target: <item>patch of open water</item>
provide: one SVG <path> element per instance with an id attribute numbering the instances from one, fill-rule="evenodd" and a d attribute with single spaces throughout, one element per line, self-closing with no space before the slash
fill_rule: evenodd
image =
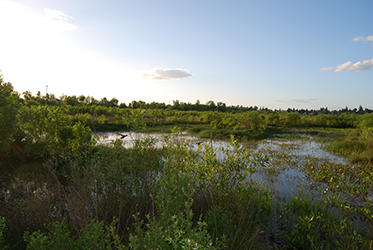
<path id="1" fill-rule="evenodd" d="M 299 192 L 300 184 L 303 186 L 308 184 L 308 180 L 300 169 L 300 165 L 306 159 L 310 157 L 320 162 L 327 161 L 344 164 L 350 164 L 347 158 L 335 155 L 323 149 L 323 144 L 315 141 L 311 136 L 304 136 L 307 138 L 297 139 L 270 139 L 252 143 L 243 143 L 242 145 L 254 154 L 265 155 L 270 153 L 273 157 L 277 153 L 284 153 L 292 158 L 296 158 L 295 162 L 282 163 L 279 167 L 279 163 L 270 157 L 262 164 L 256 168 L 255 173 L 250 177 L 255 181 L 263 184 L 275 190 L 278 198 L 287 197 Z M 122 145 L 127 148 L 134 147 L 137 141 L 142 140 L 147 138 L 151 138 L 154 147 L 162 147 L 168 134 L 158 134 L 115 132 L 104 132 L 93 135 L 99 145 L 109 145 L 121 137 L 120 134 L 128 134 L 122 141 Z M 216 157 L 220 160 L 224 160 L 227 156 L 220 148 L 231 149 L 230 141 L 212 140 L 207 140 L 185 134 L 182 134 L 183 139 L 191 142 L 191 149 L 196 151 L 201 144 L 201 155 L 204 151 L 203 144 L 210 144 L 216 151 Z"/>

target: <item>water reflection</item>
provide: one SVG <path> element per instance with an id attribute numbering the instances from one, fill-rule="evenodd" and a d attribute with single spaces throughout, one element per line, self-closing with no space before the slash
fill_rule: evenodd
<path id="1" fill-rule="evenodd" d="M 241 145 L 252 152 L 254 162 L 254 156 L 266 155 L 266 160 L 257 165 L 255 173 L 250 177 L 255 181 L 263 184 L 277 192 L 277 198 L 288 197 L 299 192 L 301 186 L 308 186 L 308 181 L 301 169 L 301 165 L 307 160 L 311 160 L 322 164 L 322 162 L 327 161 L 344 164 L 349 164 L 347 158 L 343 157 L 337 156 L 323 149 L 323 144 L 315 141 L 312 137 L 298 139 L 272 139 L 249 143 L 242 143 Z M 221 161 L 228 157 L 221 149 L 226 149 L 233 150 L 229 141 L 215 140 L 205 140 L 182 133 L 182 138 L 191 142 L 190 146 L 192 150 L 197 150 L 200 146 L 203 155 L 206 143 L 215 150 L 217 159 Z M 159 134 L 137 133 L 132 132 L 122 139 L 122 145 L 126 148 L 131 148 L 140 140 L 151 138 L 154 147 L 163 147 L 165 140 L 171 134 Z M 93 135 L 99 145 L 109 145 L 122 137 L 117 132 L 103 132 Z M 288 161 L 282 159 L 281 155 L 286 155 Z M 123 135 L 127 132 L 119 132 Z"/>
<path id="2" fill-rule="evenodd" d="M 264 153 L 269 150 L 272 151 L 281 151 L 285 150 L 287 154 L 294 156 L 311 156 L 337 163 L 348 164 L 349 162 L 347 158 L 335 155 L 322 148 L 324 144 L 314 141 L 312 137 L 308 137 L 307 139 L 294 139 L 290 140 L 286 139 L 269 139 L 258 142 L 245 143 L 241 144 L 246 148 L 249 149 L 254 153 Z M 98 132 L 92 135 L 99 145 L 109 145 L 116 140 L 120 140 L 121 136 L 120 134 L 128 134 L 125 138 L 121 139 L 123 147 L 128 148 L 134 147 L 135 143 L 143 139 L 152 138 L 155 147 L 162 148 L 166 137 L 171 135 L 169 134 L 157 134 L 130 132 L 131 133 L 123 132 Z M 225 155 L 219 153 L 221 148 L 230 148 L 230 142 L 221 140 L 207 140 L 209 139 L 201 140 L 200 138 L 188 135 L 184 133 L 182 136 L 184 139 L 192 142 L 192 149 L 196 150 L 198 147 L 197 142 L 202 142 L 201 146 L 208 144 L 217 150 L 218 155 L 217 156 L 219 160 L 224 160 Z"/>

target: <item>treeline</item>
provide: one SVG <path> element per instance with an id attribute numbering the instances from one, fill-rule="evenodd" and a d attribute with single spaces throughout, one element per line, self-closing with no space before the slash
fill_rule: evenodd
<path id="1" fill-rule="evenodd" d="M 168 104 L 155 102 L 147 103 L 143 101 L 133 101 L 127 104 L 125 103 L 119 103 L 118 99 L 114 98 L 110 99 L 110 100 L 104 97 L 99 100 L 91 96 L 86 96 L 82 95 L 78 96 L 74 95 L 70 96 L 64 95 L 58 98 L 53 94 L 42 95 L 40 91 L 34 96 L 30 91 L 25 91 L 22 95 L 21 101 L 26 105 L 38 105 L 61 106 L 65 105 L 74 106 L 80 106 L 84 105 L 89 106 L 97 106 L 112 107 L 138 109 L 153 109 L 189 111 L 213 111 L 233 113 L 238 113 L 256 110 L 261 111 L 268 111 L 269 109 L 265 107 L 261 107 L 253 106 L 247 107 L 240 105 L 232 106 L 234 105 L 228 106 L 222 102 L 215 103 L 212 99 L 205 104 L 203 104 L 198 100 L 193 104 L 189 102 L 181 102 L 178 100 L 173 100 L 172 104 Z M 309 115 L 328 114 L 341 114 L 343 113 L 368 114 L 373 112 L 373 110 L 367 108 L 363 108 L 360 104 L 359 108 L 355 108 L 351 109 L 347 107 L 339 110 L 330 110 L 326 107 L 322 107 L 318 110 L 310 109 L 301 109 L 289 108 L 286 110 L 276 109 L 273 111 L 292 112 Z"/>
<path id="2" fill-rule="evenodd" d="M 30 91 L 27 91 L 22 94 L 23 98 L 23 103 L 28 106 L 33 105 L 40 105 L 61 106 L 65 105 L 76 106 L 86 105 L 91 106 L 95 105 L 99 106 L 124 108 L 139 109 L 168 109 L 184 111 L 209 111 L 232 112 L 242 112 L 254 110 L 262 110 L 256 106 L 252 107 L 236 106 L 226 106 L 226 104 L 222 102 L 215 102 L 211 100 L 204 104 L 202 104 L 198 99 L 195 104 L 182 102 L 173 99 L 172 104 L 168 104 L 155 102 L 147 103 L 143 101 L 133 101 L 127 104 L 125 103 L 119 103 L 118 99 L 114 98 L 110 100 L 104 97 L 98 100 L 91 96 L 86 96 L 82 95 L 78 96 L 74 95 L 71 96 L 63 95 L 59 98 L 52 94 L 41 95 L 40 90 L 34 97 Z"/>
<path id="3" fill-rule="evenodd" d="M 354 109 L 345 108 L 331 111 L 327 108 L 321 108 L 317 110 L 298 109 L 272 110 L 266 108 L 235 106 L 226 106 L 226 103 L 210 101 L 202 105 L 198 100 L 195 104 L 173 101 L 173 105 L 162 103 L 147 103 L 143 101 L 133 101 L 127 105 L 124 103 L 118 104 L 118 100 L 114 98 L 110 100 L 104 98 L 97 100 L 90 96 L 63 96 L 56 98 L 53 94 L 42 96 L 39 91 L 35 97 L 29 92 L 24 92 L 22 97 L 18 95 L 20 105 L 35 110 L 39 107 L 47 107 L 51 109 L 58 109 L 58 112 L 74 122 L 79 122 L 95 131 L 123 129 L 134 129 L 133 119 L 142 125 L 155 126 L 188 124 L 193 125 L 209 125 L 208 129 L 217 130 L 222 130 L 240 137 L 237 131 L 246 130 L 255 130 L 264 131 L 269 127 L 289 126 L 306 127 L 351 128 L 359 128 L 373 122 L 372 110 L 360 106 Z M 196 132 L 201 128 L 195 128 Z"/>
<path id="4" fill-rule="evenodd" d="M 118 100 L 114 98 L 110 100 L 103 98 L 99 101 L 89 96 L 63 96 L 57 99 L 53 94 L 42 96 L 39 91 L 35 97 L 29 92 L 25 92 L 21 95 L 15 91 L 10 83 L 5 83 L 0 74 L 0 152 L 3 156 L 0 162 L 5 163 L 8 159 L 3 155 L 9 155 L 15 159 L 20 159 L 17 154 L 23 154 L 32 159 L 40 159 L 66 151 L 80 151 L 90 141 L 91 131 L 106 131 L 137 130 L 145 127 L 154 132 L 167 132 L 176 126 L 185 131 L 200 137 L 210 137 L 212 133 L 214 138 L 225 139 L 233 135 L 237 138 L 245 140 L 255 140 L 268 138 L 288 128 L 308 128 L 312 127 L 325 128 L 355 128 L 367 131 L 368 138 L 371 138 L 370 134 L 373 127 L 373 113 L 368 109 L 364 109 L 360 106 L 357 110 L 344 109 L 340 111 L 330 111 L 326 108 L 319 109 L 316 115 L 305 110 L 290 109 L 286 111 L 272 110 L 254 107 L 228 107 L 223 103 L 210 101 L 204 105 L 199 102 L 190 104 L 174 101 L 172 105 L 132 101 L 128 106 L 124 104 L 118 104 Z"/>

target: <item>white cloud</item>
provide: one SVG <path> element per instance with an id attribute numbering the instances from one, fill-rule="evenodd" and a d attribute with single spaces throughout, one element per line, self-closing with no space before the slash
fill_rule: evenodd
<path id="1" fill-rule="evenodd" d="M 336 68 L 330 67 L 322 68 L 319 70 L 323 71 L 327 71 L 334 70 L 334 72 L 360 72 L 364 71 L 369 70 L 373 67 L 373 58 L 370 60 L 366 60 L 353 63 L 350 61 L 344 63 L 335 67 Z"/>
<path id="2" fill-rule="evenodd" d="M 335 67 L 325 67 L 320 69 L 320 71 L 326 71 L 343 72 L 360 72 L 370 70 L 373 66 L 373 59 L 369 60 L 368 58 L 368 60 L 360 61 L 354 63 L 350 61 L 346 62 Z M 373 42 L 373 35 L 365 37 L 363 36 L 357 36 L 352 40 L 355 41 L 360 41 L 365 43 L 369 42 Z"/>
<path id="3" fill-rule="evenodd" d="M 365 43 L 369 42 L 373 42 L 373 35 L 365 37 L 361 36 L 358 36 L 353 39 L 353 41 L 360 41 Z M 372 45 L 373 47 L 373 44 Z"/>
<path id="4" fill-rule="evenodd" d="M 318 99 L 314 99 L 310 98 L 308 99 L 293 99 L 289 100 L 292 102 L 303 103 L 310 103 L 317 100 Z"/>
<path id="5" fill-rule="evenodd" d="M 175 69 L 154 69 L 149 73 L 144 73 L 143 76 L 145 79 L 158 80 L 180 80 L 180 79 L 192 76 L 192 74 L 188 71 L 184 69 L 180 69 L 179 68 Z"/>
<path id="6" fill-rule="evenodd" d="M 323 67 L 325 68 L 321 68 L 320 71 L 330 71 L 334 69 L 334 67 Z"/>
<path id="7" fill-rule="evenodd" d="M 51 24 L 63 30 L 71 31 L 75 31 L 77 28 L 76 26 L 69 23 L 68 22 L 69 19 L 72 19 L 72 17 L 66 14 L 65 14 L 61 11 L 55 10 L 51 10 L 47 8 L 44 8 L 44 11 L 46 15 L 45 19 Z"/>
<path id="8" fill-rule="evenodd" d="M 293 102 L 300 103 L 310 103 L 316 101 L 317 99 L 310 98 L 306 98 L 304 99 L 294 99 L 280 100 L 276 100 L 276 102 L 291 103 L 295 103 Z"/>

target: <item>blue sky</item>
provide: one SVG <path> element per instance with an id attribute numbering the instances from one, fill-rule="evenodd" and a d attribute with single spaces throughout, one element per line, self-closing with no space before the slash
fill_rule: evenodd
<path id="1" fill-rule="evenodd" d="M 373 110 L 373 1 L 316 0 L 312 1 L 263 1 L 171 0 L 108 0 L 104 1 L 92 0 L 22 0 L 16 1 L 0 0 L 0 67 L 5 81 L 11 82 L 17 91 L 45 92 L 48 84 L 48 92 L 57 95 L 90 95 L 97 99 L 114 97 L 127 104 L 133 100 L 151 101 L 170 103 L 174 100 L 195 103 L 197 99 L 202 103 L 212 100 L 230 105 L 257 106 L 275 109 L 299 108 L 317 109 L 324 106 L 330 109 L 352 108 L 362 106 Z"/>

